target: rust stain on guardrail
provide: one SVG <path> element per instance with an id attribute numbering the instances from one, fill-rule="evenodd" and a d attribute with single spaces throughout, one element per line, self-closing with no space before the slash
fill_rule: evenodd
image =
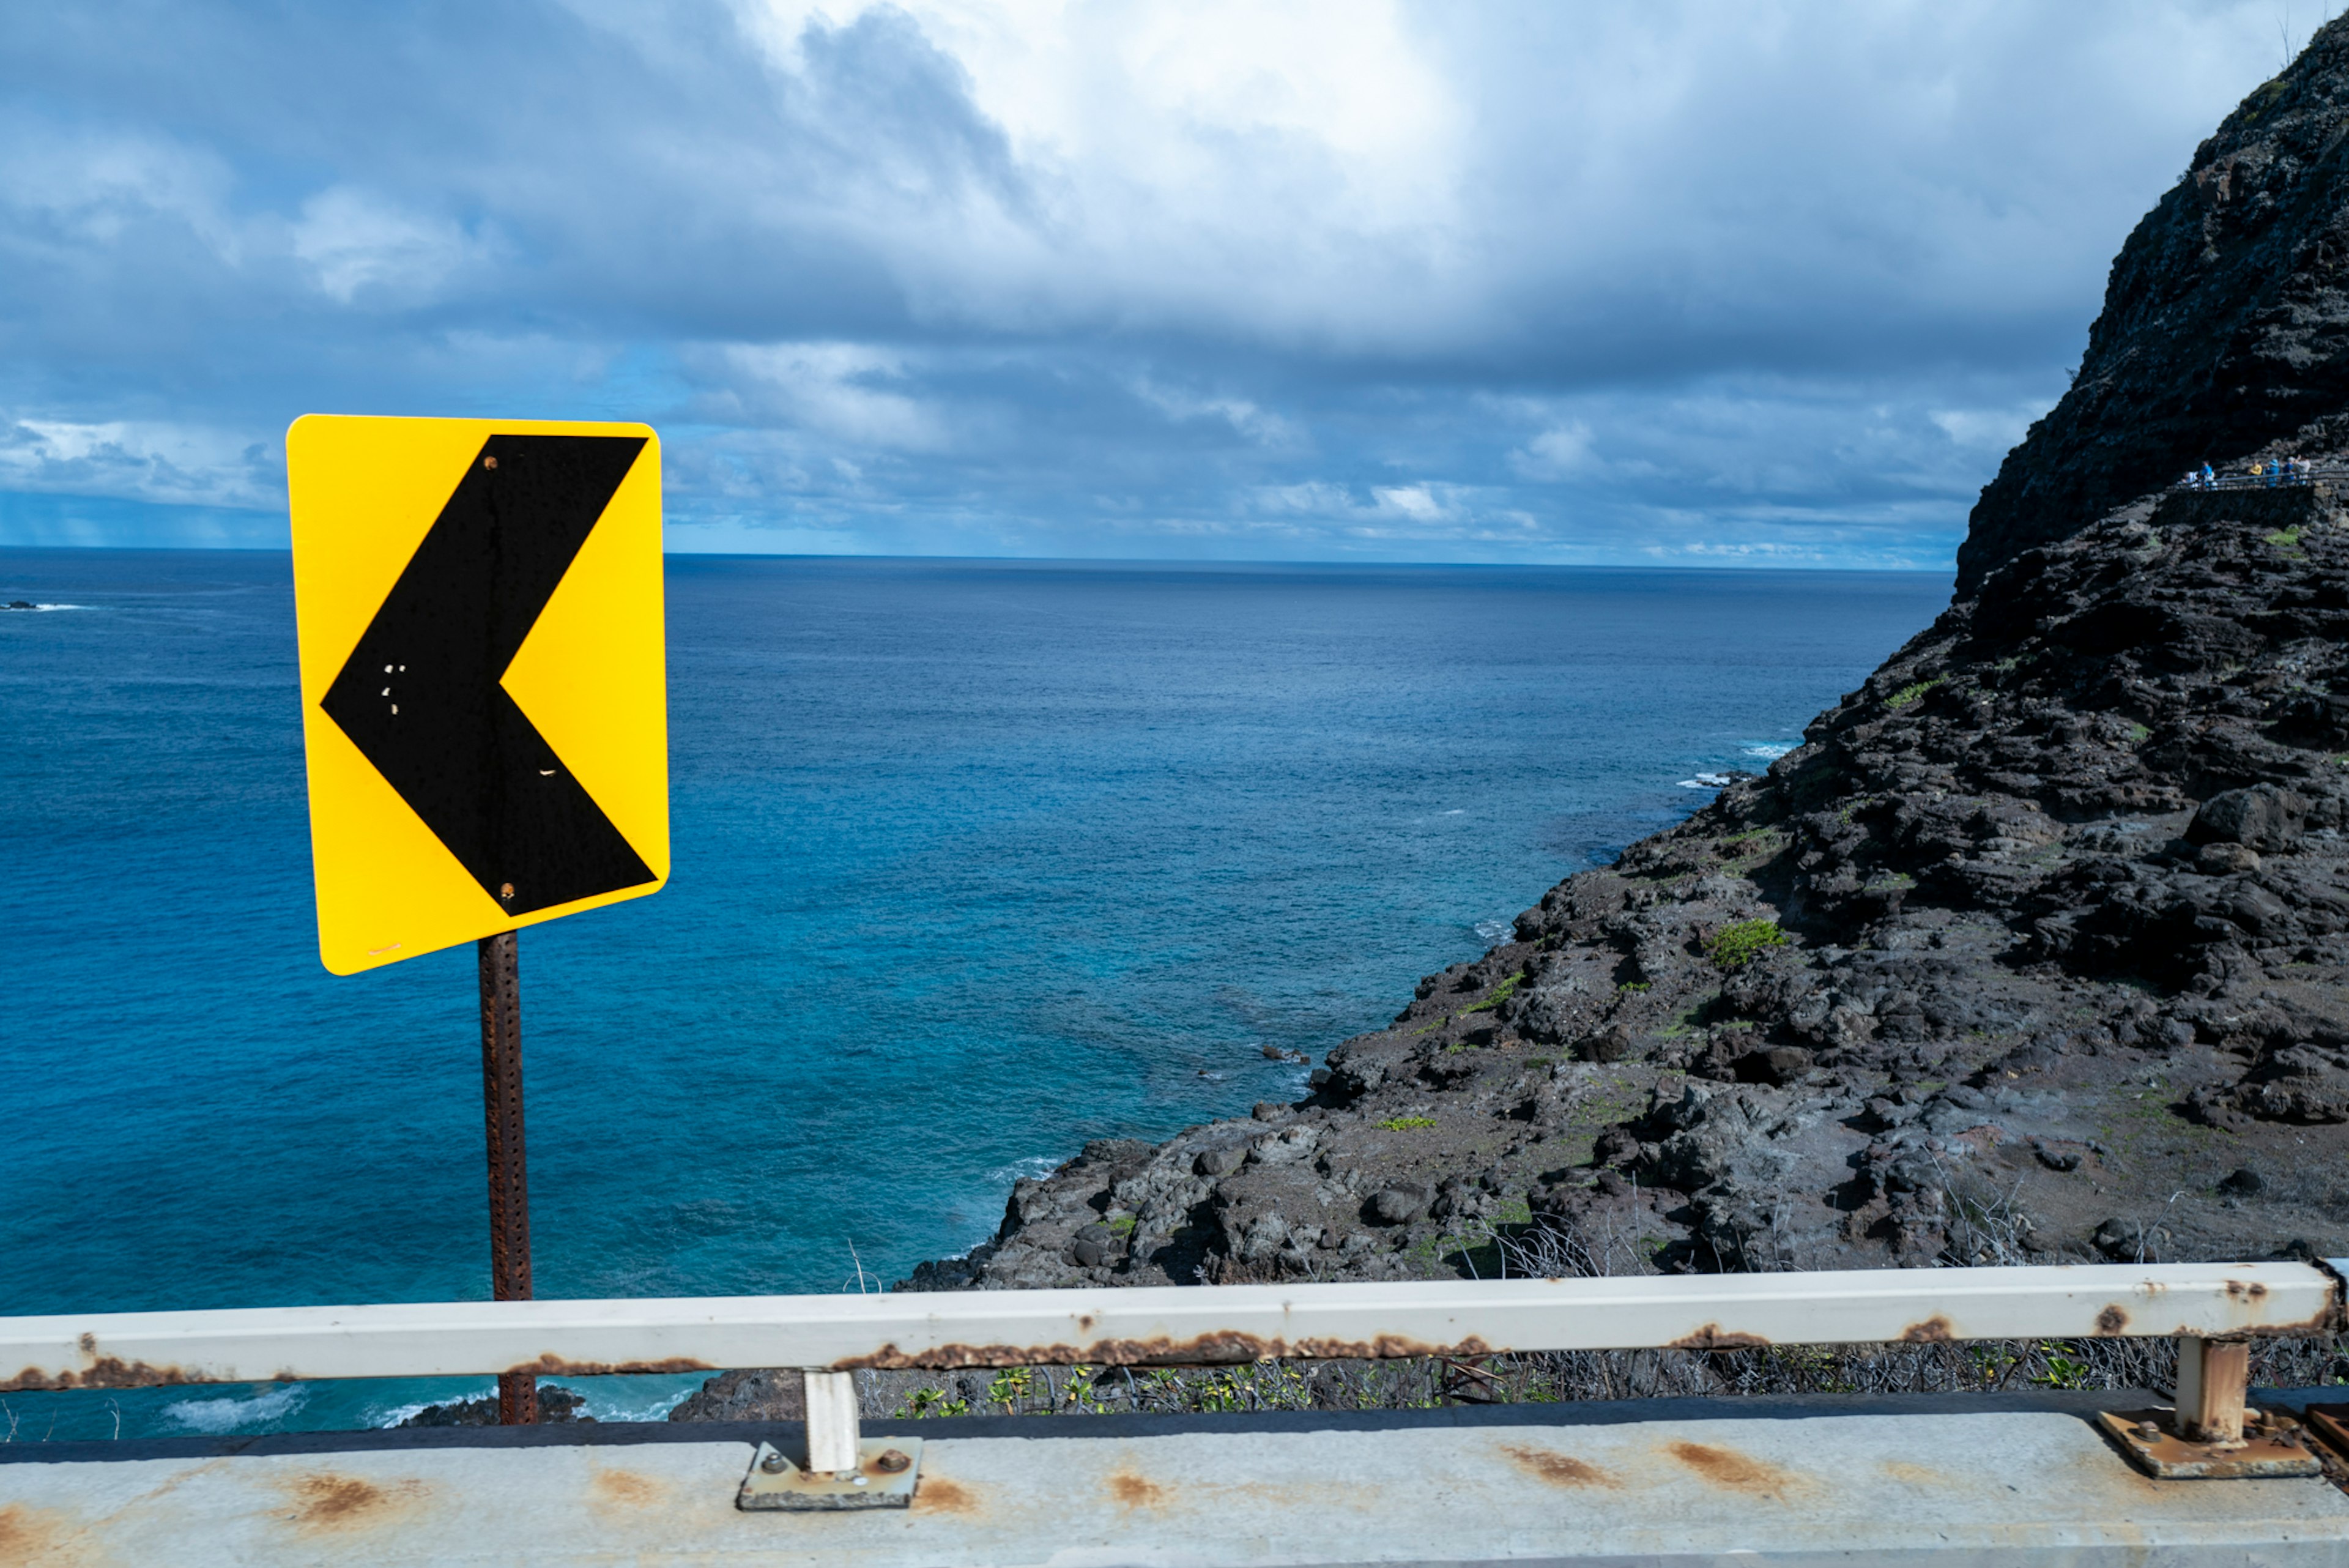
<path id="1" fill-rule="evenodd" d="M 917 1513 L 938 1512 L 960 1515 L 976 1514 L 984 1511 L 980 1498 L 972 1488 L 944 1477 L 925 1474 L 920 1480 L 909 1506 L 910 1511 Z"/>
<path id="2" fill-rule="evenodd" d="M 60 1390 L 77 1388 L 124 1388 L 202 1383 L 219 1380 L 173 1366 L 156 1366 L 144 1362 L 126 1362 L 111 1356 L 99 1358 L 82 1370 L 50 1373 L 37 1366 L 27 1366 L 9 1379 L 0 1379 L 0 1392 Z M 264 1381 L 268 1379 L 239 1378 L 235 1381 Z M 280 1374 L 280 1379 L 291 1379 L 291 1374 Z"/>
<path id="3" fill-rule="evenodd" d="M 1794 1472 L 1725 1447 L 1688 1441 L 1677 1441 L 1667 1445 L 1664 1452 L 1708 1483 L 1744 1494 L 1785 1501 L 1792 1496 L 1816 1490 L 1816 1484 Z"/>
<path id="4" fill-rule="evenodd" d="M 1704 1351 L 1713 1351 L 1769 1347 L 1773 1342 L 1765 1337 L 1740 1331 L 1723 1330 L 1718 1324 L 1709 1323 L 1691 1334 L 1668 1343 L 1663 1348 Z"/>
<path id="5" fill-rule="evenodd" d="M 342 1533 L 379 1528 L 409 1514 L 427 1490 L 421 1481 L 409 1480 L 382 1485 L 357 1476 L 322 1470 L 289 1480 L 285 1489 L 295 1510 L 285 1520 L 305 1534 Z"/>
<path id="6" fill-rule="evenodd" d="M 688 1357 L 675 1357 L 659 1360 L 613 1362 L 575 1361 L 547 1353 L 533 1360 L 519 1363 L 501 1370 L 507 1373 L 573 1376 L 678 1374 L 724 1370 L 710 1363 Z"/>
<path id="7" fill-rule="evenodd" d="M 1237 1331 L 1212 1331 L 1188 1339 L 1109 1339 L 1081 1345 L 1009 1345 L 949 1344 L 926 1349 L 902 1350 L 893 1342 L 870 1354 L 837 1359 L 830 1364 L 831 1371 L 946 1369 L 1062 1365 L 1174 1366 L 1241 1364 L 1279 1359 L 1376 1359 L 1485 1355 L 1500 1351 L 1475 1336 L 1449 1345 L 1386 1334 L 1362 1341 L 1267 1337 Z"/>
<path id="8" fill-rule="evenodd" d="M 1529 1446 L 1504 1445 L 1501 1451 L 1526 1473 L 1550 1485 L 1565 1488 L 1602 1487 L 1619 1490 L 1622 1480 L 1612 1472 L 1584 1460 L 1549 1449 Z"/>
<path id="9" fill-rule="evenodd" d="M 1107 1478 L 1107 1487 L 1113 1500 L 1126 1509 L 1155 1509 L 1165 1501 L 1164 1489 L 1129 1467 L 1114 1472 Z"/>

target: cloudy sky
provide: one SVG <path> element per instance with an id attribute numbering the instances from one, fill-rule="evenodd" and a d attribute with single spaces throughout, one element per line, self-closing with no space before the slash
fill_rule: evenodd
<path id="1" fill-rule="evenodd" d="M 283 544 L 283 429 L 302 411 L 644 419 L 664 432 L 672 549 L 1078 556 L 1945 566 L 1997 458 L 2064 388 L 2119 242 L 2225 112 L 2304 39 L 2321 7 L 2170 0 L 1555 0 L 1549 4 L 1027 0 L 474 0 L 345 6 L 17 2 L 0 24 L 0 544 Z"/>

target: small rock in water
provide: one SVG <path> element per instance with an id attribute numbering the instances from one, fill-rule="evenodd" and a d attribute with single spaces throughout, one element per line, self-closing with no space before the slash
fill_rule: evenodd
<path id="1" fill-rule="evenodd" d="M 398 1422 L 400 1428 L 490 1427 L 500 1425 L 499 1397 L 493 1394 L 471 1399 L 429 1405 Z M 536 1390 L 541 1423 L 594 1422 L 595 1418 L 580 1413 L 586 1402 L 584 1396 L 558 1386 L 543 1385 Z"/>

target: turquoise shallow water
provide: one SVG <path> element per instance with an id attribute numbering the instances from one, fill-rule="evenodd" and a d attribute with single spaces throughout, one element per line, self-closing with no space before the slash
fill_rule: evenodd
<path id="1" fill-rule="evenodd" d="M 1421 972 L 1469 955 L 1548 885 L 1706 799 L 1694 773 L 1762 763 L 1946 602 L 1947 577 L 1902 575 L 1410 567 L 1185 566 L 676 557 L 669 566 L 674 873 L 661 895 L 525 932 L 522 950 L 535 1259 L 540 1294 L 574 1296 L 849 1290 L 991 1233 L 1009 1182 L 1103 1135 L 1153 1136 L 1298 1090 L 1304 1071 L 1266 1061 L 1265 1044 L 1319 1051 L 1392 1013 Z M 488 1294 L 474 986 L 470 949 L 337 980 L 316 961 L 287 559 L 273 554 L 0 551 L 0 597 L 78 607 L 0 615 L 0 827 L 7 933 L 0 1017 L 0 1314 L 479 1297 Z M 357 1385 L 8 1397 L 0 1437 L 126 1434 L 368 1424 L 461 1386 Z M 664 1409 L 678 1379 L 606 1379 L 586 1388 L 605 1417 Z"/>

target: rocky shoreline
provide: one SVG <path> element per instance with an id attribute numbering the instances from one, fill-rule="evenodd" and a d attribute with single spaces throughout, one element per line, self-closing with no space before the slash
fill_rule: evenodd
<path id="1" fill-rule="evenodd" d="M 1017 1184 L 998 1237 L 966 1258 L 922 1264 L 900 1289 L 1489 1275 L 1534 1247 L 1582 1272 L 1814 1268 L 2348 1251 L 2349 1019 L 2336 937 L 2349 919 L 2349 510 L 2325 487 L 2148 496 L 2060 544 L 2023 552 L 1903 649 L 1760 778 L 1737 781 L 1688 821 L 1555 887 L 1483 958 L 1424 978 L 1391 1025 L 1331 1049 L 1308 1099 L 1187 1130 L 1163 1144 L 1100 1140 L 1048 1178 Z"/>
<path id="2" fill-rule="evenodd" d="M 1305 1098 L 1147 1141 L 1097 1139 L 1048 1177 L 1016 1183 L 997 1236 L 965 1257 L 921 1263 L 897 1289 L 922 1290 L 2349 1255 L 2349 491 L 2326 483 L 2217 491 L 2167 487 L 2183 469 L 2349 451 L 2349 164 L 2333 156 L 2349 113 L 2349 18 L 2237 108 L 2126 243 L 2073 388 L 2008 456 L 1972 514 L 1953 603 L 1759 777 L 1737 777 L 1687 821 L 1552 888 L 1482 957 L 1423 978 L 1390 1024 L 1330 1049 Z M 1410 1386 L 1247 1391 L 1264 1408 L 1468 1397 L 1589 1397 L 1821 1386 L 1951 1390 L 2026 1377 L 2067 1386 L 2149 1386 L 2170 1376 L 2158 1342 L 1857 1347 L 1828 1370 L 1754 1349 L 1537 1357 L 1495 1375 L 1517 1392 L 1451 1390 L 1435 1365 L 1402 1364 Z M 786 1410 L 792 1382 L 740 1371 L 714 1379 L 676 1418 Z M 2331 1345 L 2276 1340 L 2259 1376 L 2296 1385 L 2344 1375 Z M 1003 1381 L 957 1373 L 905 1407 L 1025 1408 Z M 1226 1408 L 1235 1390 L 1187 1386 L 1132 1395 Z M 868 1390 L 885 1415 L 905 1390 Z"/>
<path id="3" fill-rule="evenodd" d="M 2073 387 L 2006 459 L 1972 513 L 1952 605 L 1758 778 L 1735 779 L 1690 820 L 1553 888 L 1483 957 L 1423 979 L 1391 1024 L 1328 1051 L 1309 1096 L 1163 1141 L 1097 1140 L 1048 1178 L 1017 1184 L 997 1237 L 965 1258 L 922 1263 L 899 1288 L 921 1290 L 1542 1272 L 1747 1270 L 2349 1252 L 2349 996 L 2339 940 L 2349 913 L 2349 499 L 2328 483 L 2225 490 L 2168 487 L 2189 466 L 2339 457 L 2349 441 L 2349 165 L 2334 155 L 2349 111 L 2349 18 L 2232 112 L 2124 244 Z"/>

